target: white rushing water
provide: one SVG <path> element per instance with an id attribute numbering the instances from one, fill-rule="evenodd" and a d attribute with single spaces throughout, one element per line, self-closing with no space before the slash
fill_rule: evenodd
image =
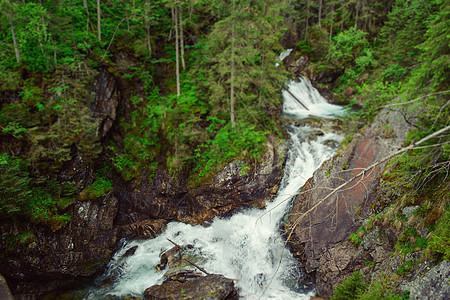
<path id="1" fill-rule="evenodd" d="M 283 96 L 284 100 L 283 107 L 283 112 L 286 114 L 295 116 L 299 118 L 302 118 L 310 116 L 325 117 L 339 116 L 343 114 L 343 111 L 341 107 L 336 105 L 330 104 L 321 96 L 317 89 L 314 88 L 309 80 L 301 76 L 297 81 L 293 80 L 288 83 L 287 90 L 283 91 Z"/>
<path id="2" fill-rule="evenodd" d="M 279 228 L 289 206 L 292 198 L 323 161 L 331 157 L 336 151 L 323 143 L 330 140 L 340 142 L 342 137 L 328 132 L 308 142 L 305 137 L 314 130 L 307 127 L 297 127 L 290 125 L 287 129 L 290 134 L 289 151 L 283 177 L 278 194 L 274 200 L 268 203 L 265 209 L 247 209 L 225 219 L 215 218 L 210 226 L 206 227 L 189 225 L 175 222 L 170 223 L 165 232 L 156 238 L 145 240 L 126 241 L 122 247 L 114 256 L 104 277 L 114 278 L 113 283 L 106 287 L 97 288 L 86 297 L 92 299 L 112 295 L 122 297 L 128 295 L 142 296 L 146 288 L 162 282 L 165 271 L 157 271 L 155 267 L 160 263 L 160 253 L 174 246 L 166 239 L 168 238 L 181 245 L 193 244 L 194 248 L 188 251 L 187 255 L 210 273 L 217 273 L 236 280 L 235 283 L 240 290 L 240 295 L 245 299 L 308 299 L 315 292 L 302 282 L 306 281 L 296 261 L 287 249 L 283 249 L 285 244 L 281 236 Z M 316 112 L 322 117 L 339 114 L 338 107 L 328 105 L 323 98 L 317 100 L 313 87 L 303 78 L 300 82 L 290 82 L 289 87 L 295 96 L 310 107 L 308 112 L 292 97 L 283 93 L 285 111 L 291 115 L 295 115 L 301 118 Z M 134 246 L 138 246 L 136 252 L 128 257 L 123 257 L 126 251 Z M 325 112 L 328 107 L 332 112 Z"/>

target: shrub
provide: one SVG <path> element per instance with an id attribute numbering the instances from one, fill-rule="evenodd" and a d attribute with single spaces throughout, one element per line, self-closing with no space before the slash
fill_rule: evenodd
<path id="1" fill-rule="evenodd" d="M 331 300 L 343 300 L 358 299 L 359 296 L 363 294 L 367 287 L 361 274 L 359 271 L 355 271 L 351 276 L 344 280 L 342 284 L 338 285 L 334 290 L 334 294 L 331 298 Z"/>

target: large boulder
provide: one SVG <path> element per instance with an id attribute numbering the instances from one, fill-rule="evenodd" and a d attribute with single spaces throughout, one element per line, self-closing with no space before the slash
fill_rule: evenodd
<path id="1" fill-rule="evenodd" d="M 386 162 L 376 164 L 401 146 L 410 127 L 398 112 L 384 110 L 377 117 L 372 124 L 359 134 L 355 135 L 350 143 L 346 146 L 333 158 L 325 162 L 306 183 L 297 197 L 286 226 L 287 234 L 295 256 L 304 261 L 306 270 L 315 280 L 318 294 L 322 296 L 330 296 L 335 286 L 339 283 L 354 270 L 356 265 L 364 264 L 366 257 L 347 241 L 348 236 L 360 227 L 363 220 L 380 207 L 378 190 L 382 174 L 386 166 Z M 368 247 L 373 259 L 382 260 L 388 255 L 391 243 L 383 243 L 379 240 L 368 243 Z M 391 236 L 387 235 L 384 239 L 389 240 Z M 381 199 L 387 203 L 390 199 Z M 372 168 L 368 167 L 374 164 Z"/>
<path id="2" fill-rule="evenodd" d="M 450 299 L 450 287 L 449 283 L 450 273 L 450 261 L 442 261 L 441 263 L 434 267 L 422 276 L 416 276 L 412 281 L 404 283 L 400 287 L 401 290 L 410 292 L 409 299 L 413 300 L 426 299 L 442 300 L 446 299 Z"/>
<path id="3" fill-rule="evenodd" d="M 153 286 L 145 290 L 145 299 L 148 300 L 173 299 L 194 299 L 199 300 L 203 299 L 214 300 L 214 299 L 221 300 L 225 299 L 230 300 L 240 299 L 234 285 L 233 279 L 225 278 L 223 275 L 213 274 L 189 280 L 167 280 L 162 284 Z"/>

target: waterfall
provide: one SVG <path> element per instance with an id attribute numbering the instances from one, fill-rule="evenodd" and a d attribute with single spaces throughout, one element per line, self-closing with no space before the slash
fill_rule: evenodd
<path id="1" fill-rule="evenodd" d="M 297 80 L 293 80 L 288 83 L 287 89 L 283 91 L 283 96 L 284 100 L 283 107 L 283 111 L 285 114 L 294 116 L 298 118 L 302 118 L 310 116 L 327 117 L 339 116 L 343 114 L 343 110 L 340 106 L 329 104 L 312 85 L 310 81 L 304 77 L 301 77 Z"/>
<path id="2" fill-rule="evenodd" d="M 304 283 L 307 279 L 299 267 L 299 263 L 285 247 L 279 228 L 293 197 L 297 194 L 300 188 L 324 160 L 329 159 L 336 151 L 329 146 L 329 141 L 340 142 L 343 137 L 332 133 L 325 133 L 313 139 L 307 139 L 314 132 L 313 128 L 290 125 L 286 128 L 290 135 L 289 150 L 283 178 L 276 198 L 267 204 L 266 209 L 247 209 L 227 218 L 215 218 L 209 227 L 196 226 L 175 222 L 170 223 L 164 233 L 154 239 L 126 241 L 110 262 L 104 277 L 115 279 L 111 286 L 92 288 L 89 293 L 87 299 L 94 299 L 108 295 L 122 297 L 127 295 L 142 296 L 146 288 L 162 282 L 164 272 L 157 271 L 155 267 L 160 262 L 159 253 L 172 247 L 168 238 L 182 245 L 191 244 L 195 247 L 186 253 L 189 257 L 209 272 L 221 274 L 229 278 L 236 279 L 235 283 L 240 290 L 240 295 L 245 299 L 309 299 L 315 292 L 310 286 Z M 291 93 L 308 107 L 309 111 L 305 110 L 290 94 L 283 92 L 285 113 L 301 118 L 316 114 L 321 117 L 329 117 L 340 113 L 339 107 L 327 104 L 306 79 L 302 78 L 299 82 L 288 83 Z M 124 258 L 125 252 L 134 246 L 138 247 L 133 255 Z"/>

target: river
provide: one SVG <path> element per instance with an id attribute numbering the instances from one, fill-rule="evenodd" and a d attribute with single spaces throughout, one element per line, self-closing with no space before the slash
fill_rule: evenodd
<path id="1" fill-rule="evenodd" d="M 121 249 L 115 253 L 104 275 L 98 278 L 98 282 L 104 282 L 104 278 L 113 278 L 112 283 L 91 288 L 86 298 L 91 299 L 103 298 L 108 295 L 122 297 L 129 295 L 142 297 L 145 289 L 163 281 L 164 271 L 159 271 L 155 268 L 160 262 L 160 253 L 172 247 L 170 239 L 181 245 L 191 244 L 195 246 L 186 254 L 199 265 L 211 273 L 217 273 L 236 280 L 235 282 L 243 299 L 307 299 L 316 293 L 311 285 L 288 249 L 280 231 L 280 226 L 284 221 L 293 198 L 305 182 L 322 163 L 334 155 L 336 148 L 332 146 L 341 142 L 343 136 L 330 132 L 317 133 L 320 129 L 290 124 L 285 127 L 290 136 L 288 155 L 283 176 L 277 196 L 262 209 L 249 209 L 243 210 L 228 218 L 215 218 L 209 227 L 196 226 L 175 222 L 170 223 L 164 233 L 154 239 L 142 240 L 124 241 Z M 283 113 L 290 118 L 304 119 L 313 116 L 323 122 L 343 113 L 341 108 L 327 103 L 307 79 L 302 78 L 298 81 L 291 81 L 288 86 L 289 91 L 283 91 Z M 138 246 L 134 254 L 123 258 L 126 251 L 134 246 Z"/>

